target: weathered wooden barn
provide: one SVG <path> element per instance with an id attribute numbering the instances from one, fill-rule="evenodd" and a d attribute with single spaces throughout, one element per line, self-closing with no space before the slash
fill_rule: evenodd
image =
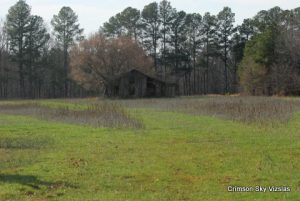
<path id="1" fill-rule="evenodd" d="M 105 95 L 109 97 L 132 98 L 155 97 L 174 97 L 176 94 L 177 84 L 172 82 L 168 82 L 147 74 L 135 69 L 111 79 L 105 83 Z"/>

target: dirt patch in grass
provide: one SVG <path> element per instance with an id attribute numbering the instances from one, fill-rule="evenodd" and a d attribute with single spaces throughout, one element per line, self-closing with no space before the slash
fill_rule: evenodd
<path id="1" fill-rule="evenodd" d="M 118 104 L 114 103 L 104 102 L 89 105 L 84 109 L 80 109 L 76 110 L 67 106 L 63 106 L 55 108 L 49 107 L 35 103 L 13 104 L 0 104 L 0 113 L 6 114 L 27 115 L 36 117 L 47 120 L 84 125 L 88 125 L 98 127 L 107 127 L 122 128 L 126 127 L 133 128 L 143 128 L 143 123 L 131 117 L 124 107 Z"/>

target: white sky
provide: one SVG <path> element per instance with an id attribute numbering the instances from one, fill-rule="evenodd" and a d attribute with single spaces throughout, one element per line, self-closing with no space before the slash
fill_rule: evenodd
<path id="1" fill-rule="evenodd" d="M 85 35 L 97 31 L 100 26 L 112 16 L 130 6 L 142 10 L 143 7 L 149 3 L 153 2 L 155 0 L 80 0 L 28 0 L 26 1 L 32 8 L 32 13 L 38 15 L 42 16 L 47 23 L 50 23 L 53 15 L 58 13 L 62 6 L 69 6 L 78 14 L 81 27 L 85 29 Z M 225 6 L 231 7 L 236 16 L 236 21 L 239 25 L 245 18 L 253 17 L 258 11 L 269 9 L 275 6 L 279 6 L 284 9 L 292 9 L 300 6 L 300 0 L 170 0 L 172 6 L 179 10 L 183 10 L 189 13 L 193 13 L 194 12 L 202 14 L 206 12 L 210 12 L 213 14 L 217 14 Z M 17 0 L 0 0 L 0 18 L 4 19 L 9 8 L 17 2 Z"/>

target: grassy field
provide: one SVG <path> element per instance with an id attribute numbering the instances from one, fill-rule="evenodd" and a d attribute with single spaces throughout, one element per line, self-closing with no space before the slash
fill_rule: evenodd
<path id="1" fill-rule="evenodd" d="M 216 97 L 208 97 L 177 98 L 175 99 L 121 100 L 109 101 L 94 99 L 23 101 L 0 101 L 0 200 L 28 200 L 129 201 L 208 201 L 257 200 L 268 201 L 300 200 L 300 112 L 298 111 L 300 99 L 290 98 Z M 272 192 L 260 193 L 256 192 L 236 193 L 226 191 L 228 186 L 258 186 L 286 186 L 291 188 L 291 192 Z"/>

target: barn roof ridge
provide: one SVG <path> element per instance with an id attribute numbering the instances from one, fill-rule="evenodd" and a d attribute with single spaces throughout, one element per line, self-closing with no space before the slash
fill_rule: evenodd
<path id="1" fill-rule="evenodd" d="M 130 70 L 117 76 L 112 79 L 116 80 L 119 79 L 124 76 L 125 76 L 130 73 L 134 71 L 135 71 L 144 75 L 145 76 L 160 82 L 168 84 L 175 84 L 177 83 L 165 80 L 162 79 L 144 72 L 138 69 L 134 68 Z"/>

